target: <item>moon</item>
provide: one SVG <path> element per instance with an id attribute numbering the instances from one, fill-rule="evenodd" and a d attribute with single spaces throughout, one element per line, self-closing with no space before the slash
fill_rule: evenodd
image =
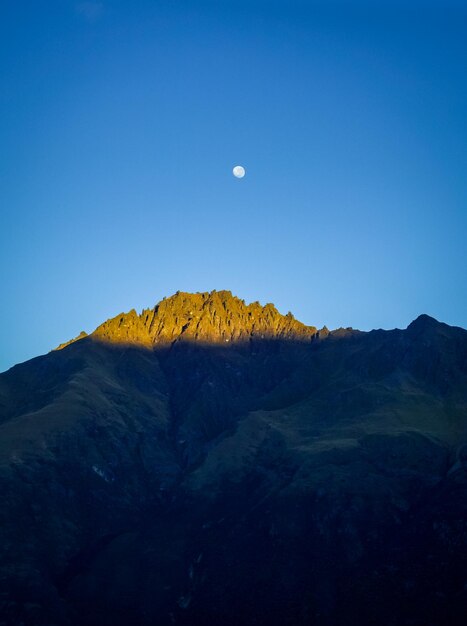
<path id="1" fill-rule="evenodd" d="M 239 165 L 236 165 L 233 169 L 232 171 L 234 176 L 237 178 L 242 178 L 244 177 L 246 172 L 244 167 Z"/>

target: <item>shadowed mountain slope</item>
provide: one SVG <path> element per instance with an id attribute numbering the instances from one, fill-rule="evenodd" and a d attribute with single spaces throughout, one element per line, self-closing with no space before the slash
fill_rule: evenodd
<path id="1" fill-rule="evenodd" d="M 0 376 L 0 485 L 1 493 L 0 624 L 55 625 L 243 624 L 268 625 L 462 625 L 467 607 L 467 332 L 422 315 L 405 330 L 361 332 L 350 329 L 318 331 L 280 313 L 271 305 L 247 304 L 227 292 L 178 294 L 141 313 L 122 314 L 55 351 L 14 367 Z"/>

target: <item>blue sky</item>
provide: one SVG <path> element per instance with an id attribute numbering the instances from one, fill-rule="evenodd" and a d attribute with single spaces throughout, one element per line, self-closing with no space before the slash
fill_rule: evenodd
<path id="1" fill-rule="evenodd" d="M 463 2 L 257 1 L 112 1 L 92 2 L 3 0 L 0 14 L 0 276 L 3 295 L 0 322 L 0 370 L 39 354 L 122 311 L 150 306 L 173 292 L 229 289 L 248 301 L 274 302 L 281 312 L 292 311 L 301 321 L 319 326 L 351 326 L 362 329 L 404 327 L 422 312 L 448 323 L 467 327 L 467 206 L 467 8 Z M 248 170 L 244 180 L 235 179 L 230 170 L 238 163 Z"/>

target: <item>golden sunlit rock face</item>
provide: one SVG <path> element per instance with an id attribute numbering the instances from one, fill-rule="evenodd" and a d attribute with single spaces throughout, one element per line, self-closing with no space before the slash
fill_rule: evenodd
<path id="1" fill-rule="evenodd" d="M 148 346 L 173 342 L 178 340 L 193 341 L 197 340 L 208 343 L 225 343 L 248 340 L 252 338 L 264 339 L 271 338 L 291 339 L 301 341 L 310 340 L 317 332 L 315 327 L 307 326 L 296 320 L 290 313 L 282 316 L 272 304 L 261 305 L 257 302 L 247 304 L 229 291 L 213 291 L 201 293 L 190 293 L 178 292 L 172 296 L 163 300 L 152 309 L 143 310 L 140 316 L 135 310 L 117 316 L 100 325 L 91 336 L 102 341 L 137 344 Z"/>

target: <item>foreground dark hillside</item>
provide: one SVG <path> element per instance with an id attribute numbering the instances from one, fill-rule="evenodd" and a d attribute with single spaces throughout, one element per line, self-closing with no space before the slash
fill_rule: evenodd
<path id="1" fill-rule="evenodd" d="M 2 498 L 0 534 L 0 625 L 201 625 L 428 626 L 465 624 L 467 602 L 467 332 L 422 315 L 405 330 L 361 332 L 352 330 L 320 331 L 278 313 L 273 306 L 249 305 L 225 292 L 206 294 L 176 294 L 151 310 L 122 314 L 60 349 L 17 366 L 0 376 L 0 487 Z"/>

